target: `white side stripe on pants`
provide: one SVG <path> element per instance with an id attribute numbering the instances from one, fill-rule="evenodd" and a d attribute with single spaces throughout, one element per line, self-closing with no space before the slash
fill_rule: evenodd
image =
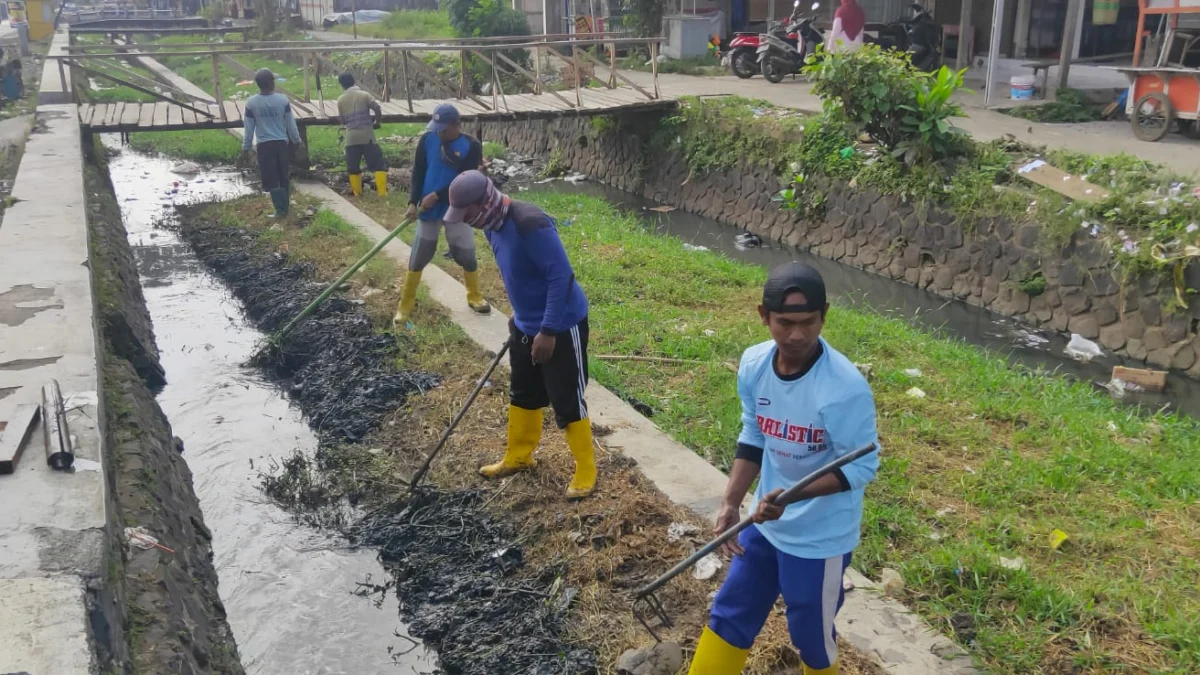
<path id="1" fill-rule="evenodd" d="M 842 587 L 843 563 L 845 557 L 840 555 L 826 559 L 822 589 L 821 605 L 822 611 L 822 628 L 824 636 L 826 653 L 830 664 L 836 663 L 838 658 L 838 649 L 834 634 L 834 622 L 837 611 L 837 606 Z"/>
<path id="2" fill-rule="evenodd" d="M 587 381 L 586 381 L 579 327 L 576 325 L 570 329 L 570 334 L 573 344 L 573 348 L 577 365 L 578 381 L 579 379 L 577 391 L 578 403 L 581 419 L 587 419 L 589 416 L 587 412 L 584 397 Z"/>

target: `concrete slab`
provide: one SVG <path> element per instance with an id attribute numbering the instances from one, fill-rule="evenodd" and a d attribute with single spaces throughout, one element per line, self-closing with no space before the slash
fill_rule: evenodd
<path id="1" fill-rule="evenodd" d="M 52 378 L 59 381 L 68 408 L 68 422 L 76 453 L 76 471 L 69 473 L 54 471 L 47 464 L 39 425 L 13 474 L 0 477 L 0 633 L 5 636 L 0 655 L 0 672 L 87 673 L 93 668 L 86 597 L 87 584 L 104 577 L 106 570 L 106 483 L 102 469 L 103 452 L 98 393 L 99 381 L 80 132 L 75 105 L 41 105 L 36 112 L 40 129 L 29 137 L 12 190 L 13 204 L 6 210 L 0 230 L 0 392 L 0 420 L 21 403 L 40 403 L 40 387 Z M 57 65 L 42 82 L 53 94 L 58 80 Z M 58 35 L 51 52 L 65 44 L 66 35 Z"/>
<path id="2" fill-rule="evenodd" d="M 714 519 L 725 489 L 726 476 L 687 447 L 680 444 L 612 392 L 592 382 L 586 392 L 593 422 L 612 428 L 613 433 L 601 439 L 604 445 L 636 460 L 641 470 L 666 496 L 707 519 Z M 884 597 L 873 588 L 873 583 L 852 569 L 849 573 L 858 590 L 848 593 L 838 619 L 839 632 L 893 675 L 968 675 L 976 672 L 969 659 L 953 642 L 935 632 L 899 602 Z M 477 345 L 494 353 L 508 337 L 508 317 L 497 311 L 483 317 L 474 313 L 466 306 L 464 286 L 447 273 L 431 264 L 421 277 L 432 299 L 448 309 L 451 317 Z M 323 183 L 297 182 L 298 190 L 321 199 L 328 207 L 376 243 L 389 231 Z M 402 266 L 407 264 L 410 247 L 395 238 L 382 251 Z"/>
<path id="3" fill-rule="evenodd" d="M 86 622 L 85 591 L 76 580 L 33 578 L 29 579 L 0 579 L 0 633 L 3 637 L 4 648 L 0 650 L 0 672 L 13 673 L 79 675 L 94 672 L 96 667 L 85 633 L 78 630 L 81 620 Z"/>
<path id="4" fill-rule="evenodd" d="M 73 104 L 73 92 L 71 84 L 71 68 L 64 64 L 60 71 L 58 60 L 46 58 L 43 64 L 43 69 L 38 96 L 39 105 Z M 64 55 L 68 53 L 66 49 L 69 45 L 69 37 L 67 27 L 63 25 L 53 37 L 47 56 Z"/>

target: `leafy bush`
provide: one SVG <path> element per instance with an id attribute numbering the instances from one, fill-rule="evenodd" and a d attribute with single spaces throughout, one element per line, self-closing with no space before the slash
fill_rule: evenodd
<path id="1" fill-rule="evenodd" d="M 660 0 L 624 0 L 623 5 L 627 13 L 623 18 L 623 26 L 628 27 L 635 35 L 643 37 L 657 36 L 661 34 L 665 3 Z"/>
<path id="2" fill-rule="evenodd" d="M 483 37 L 526 36 L 531 35 L 527 19 L 523 12 L 513 9 L 511 3 L 506 0 L 447 0 L 445 4 L 450 24 L 460 37 Z M 489 82 L 491 78 L 491 67 L 488 61 L 472 55 L 469 60 L 469 67 L 473 81 L 477 83 Z M 513 49 L 500 52 L 510 59 L 527 68 L 531 63 L 527 49 Z"/>
<path id="3" fill-rule="evenodd" d="M 857 130 L 863 130 L 884 147 L 910 164 L 952 156 L 962 145 L 958 137 L 961 133 L 950 124 L 949 118 L 963 114 L 961 108 L 951 100 L 953 93 L 962 86 L 964 70 L 956 73 L 944 67 L 934 74 L 925 73 L 911 66 L 908 55 L 881 49 L 876 45 L 865 45 L 861 50 L 849 53 L 828 53 L 818 48 L 818 53 L 810 58 L 803 71 L 814 81 L 813 92 L 822 97 L 825 114 L 833 119 L 843 119 Z"/>

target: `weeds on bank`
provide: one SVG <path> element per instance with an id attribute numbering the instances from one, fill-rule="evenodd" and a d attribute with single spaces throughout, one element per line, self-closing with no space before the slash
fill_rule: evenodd
<path id="1" fill-rule="evenodd" d="M 1200 610 L 1198 543 L 1200 534 L 1200 422 L 1121 407 L 1084 384 L 1011 366 L 1001 358 L 957 341 L 923 333 L 898 318 L 847 307 L 833 307 L 824 335 L 856 363 L 871 363 L 885 458 L 878 482 L 869 489 L 863 539 L 855 561 L 868 574 L 887 566 L 901 571 L 907 583 L 905 599 L 942 630 L 969 647 L 995 672 L 1069 673 L 1108 670 L 1184 673 L 1200 667 L 1200 636 L 1192 619 Z M 729 466 L 740 424 L 733 364 L 746 347 L 768 338 L 754 313 L 765 271 L 712 253 L 686 251 L 679 240 L 660 236 L 598 199 L 574 195 L 525 193 L 519 197 L 540 204 L 556 217 L 580 282 L 589 296 L 593 326 L 591 376 L 648 412 L 656 424 L 722 468 Z M 476 241 L 486 296 L 504 310 L 502 287 L 486 244 Z M 393 223 L 405 196 L 358 202 L 381 223 Z M 604 355 L 684 358 L 683 366 L 600 359 Z M 1049 543 L 1052 530 L 1065 530 L 1071 538 L 1058 550 Z M 440 256 L 434 261 L 457 276 L 458 266 Z M 929 394 L 920 400 L 905 393 L 916 385 Z"/>
<path id="2" fill-rule="evenodd" d="M 1036 105 L 1020 106 L 1001 110 L 1006 114 L 1023 119 L 1045 123 L 1077 123 L 1098 121 L 1102 119 L 1101 110 L 1102 106 L 1092 102 L 1079 90 L 1063 88 L 1056 91 L 1054 101 Z"/>

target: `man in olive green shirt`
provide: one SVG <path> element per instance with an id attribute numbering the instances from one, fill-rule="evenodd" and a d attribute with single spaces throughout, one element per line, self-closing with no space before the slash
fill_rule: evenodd
<path id="1" fill-rule="evenodd" d="M 381 107 L 371 94 L 357 86 L 351 73 L 341 73 L 338 79 L 345 91 L 338 100 L 339 119 L 345 130 L 345 155 L 352 194 L 361 197 L 363 185 L 361 163 L 365 159 L 368 169 L 374 172 L 376 189 L 380 196 L 386 196 L 387 164 L 381 149 L 376 141 L 374 130 L 380 127 Z"/>

